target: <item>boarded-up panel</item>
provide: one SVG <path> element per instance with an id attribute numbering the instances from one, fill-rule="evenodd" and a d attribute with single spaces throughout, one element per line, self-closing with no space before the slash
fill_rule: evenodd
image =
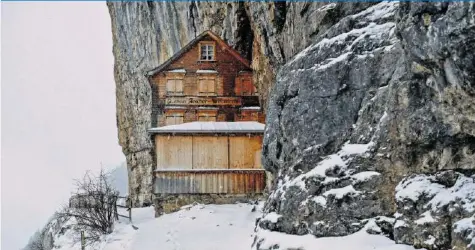
<path id="1" fill-rule="evenodd" d="M 193 169 L 228 169 L 228 158 L 227 137 L 219 136 L 193 136 Z"/>
<path id="2" fill-rule="evenodd" d="M 261 136 L 254 136 L 250 137 L 246 136 L 238 136 L 234 137 L 229 137 L 230 145 L 230 169 L 240 169 L 261 168 L 260 159 L 257 155 L 260 154 L 262 140 Z"/>
<path id="3" fill-rule="evenodd" d="M 192 137 L 188 136 L 156 136 L 157 167 L 157 169 L 192 169 Z"/>
<path id="4" fill-rule="evenodd" d="M 239 170 L 213 170 L 207 171 L 193 170 L 171 171 L 163 170 L 155 172 L 154 187 L 154 192 L 161 194 L 191 194 L 206 193 L 210 194 L 214 193 L 219 194 L 245 194 L 262 193 L 265 185 L 265 170 L 249 170 L 245 171 Z"/>

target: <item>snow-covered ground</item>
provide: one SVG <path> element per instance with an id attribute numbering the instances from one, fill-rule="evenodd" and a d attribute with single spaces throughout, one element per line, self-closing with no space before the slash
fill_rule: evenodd
<path id="1" fill-rule="evenodd" d="M 234 204 L 230 205 L 198 205 L 185 207 L 178 212 L 164 215 L 158 218 L 154 218 L 153 207 L 133 209 L 133 225 L 138 229 L 134 229 L 128 221 L 122 221 L 117 224 L 113 233 L 107 236 L 99 243 L 87 249 L 104 250 L 145 250 L 149 249 L 172 250 L 250 250 L 254 237 L 255 219 L 261 216 L 260 209 L 252 213 L 253 205 L 245 204 Z M 392 241 L 383 236 L 370 235 L 362 231 L 349 236 L 343 237 L 316 238 L 312 236 L 297 236 L 265 231 L 259 231 L 261 237 L 265 235 L 266 241 L 262 242 L 263 245 L 278 243 L 283 247 L 303 247 L 307 250 L 336 250 L 411 250 L 415 248 L 404 245 L 397 245 Z M 64 250 L 80 249 L 78 245 L 71 244 L 72 235 L 67 233 L 55 239 L 55 245 L 60 245 L 59 249 Z"/>

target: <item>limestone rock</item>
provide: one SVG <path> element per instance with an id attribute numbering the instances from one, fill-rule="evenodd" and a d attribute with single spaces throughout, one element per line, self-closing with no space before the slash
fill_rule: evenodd
<path id="1" fill-rule="evenodd" d="M 266 212 L 280 215 L 279 219 L 272 222 L 261 218 L 259 228 L 293 234 L 312 234 L 319 237 L 350 234 L 362 229 L 375 216 L 391 216 L 399 207 L 394 198 L 395 188 L 404 177 L 412 173 L 436 174 L 441 171 L 452 169 L 467 173 L 475 170 L 473 124 L 475 59 L 473 51 L 475 44 L 474 3 L 392 3 L 382 2 L 354 15 L 348 15 L 333 25 L 313 43 L 280 68 L 269 102 L 263 152 L 265 167 L 276 176 L 275 187 L 266 204 Z M 446 235 L 432 235 L 436 237 L 451 237 L 455 239 L 435 246 L 459 246 L 470 241 L 471 227 L 467 226 Z M 399 242 L 422 246 L 424 241 L 433 241 L 422 234 L 405 240 L 412 233 L 394 230 L 394 238 Z M 439 175 L 445 186 L 455 182 L 449 171 Z M 437 230 L 442 232 L 442 228 L 453 228 L 455 221 L 441 220 Z M 367 149 L 351 154 L 346 154 L 348 145 Z M 461 220 L 460 225 L 468 225 L 469 212 L 453 220 Z M 354 175 L 366 176 L 365 180 L 356 185 Z M 413 223 L 420 217 L 410 217 L 406 222 Z M 416 230 L 430 230 L 425 225 Z"/>
<path id="2" fill-rule="evenodd" d="M 396 242 L 414 245 L 414 246 L 429 249 L 475 249 L 475 245 L 474 230 L 473 217 L 475 214 L 475 176 L 466 176 L 460 173 L 452 171 L 445 171 L 432 175 L 417 174 L 404 179 L 396 188 L 396 198 L 397 206 L 396 221 L 394 225 L 394 237 Z"/>
<path id="3" fill-rule="evenodd" d="M 256 82 L 267 117 L 263 153 L 263 164 L 275 178 L 265 209 L 266 214 L 258 223 L 258 228 L 292 234 L 321 236 L 344 235 L 361 230 L 393 236 L 399 242 L 430 247 L 425 241 L 432 241 L 429 235 L 441 238 L 434 241 L 433 247 L 446 246 L 461 249 L 471 243 L 474 234 L 473 214 L 466 210 L 455 215 L 438 208 L 434 211 L 426 207 L 429 197 L 412 201 L 416 208 L 405 210 L 404 203 L 395 199 L 396 188 L 417 177 L 435 181 L 445 192 L 462 180 L 471 180 L 475 165 L 475 52 L 475 4 L 471 2 L 432 3 L 388 2 L 377 3 L 269 2 L 191 2 L 108 2 L 113 31 L 119 140 L 127 159 L 130 193 L 137 206 L 149 204 L 154 160 L 151 142 L 146 132 L 151 123 L 151 90 L 144 72 L 157 66 L 202 31 L 209 29 L 220 35 L 231 45 L 252 61 Z M 415 223 L 424 215 L 437 218 L 436 226 Z M 409 225 L 406 231 L 390 230 L 403 220 Z M 391 221 L 396 211 L 403 215 L 392 226 Z M 429 233 L 410 234 L 411 229 Z"/>

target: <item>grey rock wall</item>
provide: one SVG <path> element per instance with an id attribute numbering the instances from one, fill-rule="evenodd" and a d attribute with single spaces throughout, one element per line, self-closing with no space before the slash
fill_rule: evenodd
<path id="1" fill-rule="evenodd" d="M 160 64 L 202 31 L 211 29 L 252 61 L 255 72 L 254 78 L 267 114 L 267 126 L 264 141 L 263 164 L 275 177 L 272 190 L 265 207 L 266 214 L 280 214 L 278 221 L 261 218 L 257 229 L 297 234 L 312 234 L 316 236 L 346 235 L 362 229 L 373 218 L 389 218 L 380 223 L 385 234 L 399 242 L 416 245 L 437 236 L 426 224 L 418 225 L 417 230 L 427 230 L 427 234 L 408 238 L 406 233 L 396 230 L 394 214 L 403 213 L 408 223 L 420 218 L 421 212 L 405 211 L 394 195 L 404 178 L 413 174 L 435 176 L 446 170 L 470 179 L 475 167 L 475 13 L 474 2 L 435 3 L 355 3 L 189 2 L 170 2 L 130 3 L 112 2 L 107 4 L 111 15 L 114 46 L 119 141 L 126 156 L 129 175 L 129 192 L 134 198 L 136 206 L 149 204 L 154 161 L 153 148 L 146 132 L 151 123 L 151 90 L 144 73 Z M 452 221 L 443 220 L 437 225 L 448 228 L 451 239 L 439 246 L 461 247 L 469 241 L 474 234 L 468 226 L 473 215 L 468 212 Z M 256 242 L 261 240 L 257 233 Z"/>
<path id="2" fill-rule="evenodd" d="M 276 175 L 276 187 L 266 203 L 267 213 L 281 215 L 277 221 L 263 217 L 259 223 L 259 229 L 296 234 L 312 234 L 318 237 L 346 235 L 361 230 L 367 221 L 378 216 L 393 216 L 397 210 L 411 223 L 410 230 L 400 231 L 393 224 L 388 233 L 398 242 L 433 249 L 465 249 L 473 236 L 470 230 L 454 232 L 454 222 L 462 219 L 469 221 L 475 209 L 470 208 L 458 216 L 447 215 L 444 205 L 433 209 L 442 219 L 436 225 L 429 223 L 413 226 L 426 210 L 419 210 L 427 200 L 418 201 L 419 206 L 406 208 L 406 203 L 395 202 L 395 188 L 404 177 L 412 173 L 435 174 L 449 169 L 473 182 L 469 177 L 475 170 L 475 138 L 473 133 L 475 113 L 474 48 L 475 42 L 474 3 L 381 3 L 354 15 L 347 16 L 334 25 L 313 44 L 289 61 L 279 70 L 269 103 L 263 152 L 265 167 Z M 465 199 L 473 199 L 473 193 L 467 193 Z M 257 233 L 256 242 L 264 240 Z"/>

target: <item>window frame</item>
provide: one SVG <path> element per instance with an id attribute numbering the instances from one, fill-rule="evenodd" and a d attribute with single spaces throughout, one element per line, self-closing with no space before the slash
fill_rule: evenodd
<path id="1" fill-rule="evenodd" d="M 168 77 L 166 80 L 165 87 L 166 91 L 166 95 L 169 96 L 184 96 L 184 80 L 183 78 L 173 77 Z M 175 86 L 174 86 L 176 90 L 176 81 L 181 81 L 181 91 L 177 92 L 178 91 L 169 91 L 168 88 L 169 84 L 168 86 L 169 81 L 174 81 Z"/>
<path id="2" fill-rule="evenodd" d="M 202 114 L 198 115 L 198 121 L 201 122 L 215 122 L 217 121 L 217 117 L 215 114 L 214 116 L 209 114 Z M 204 118 L 203 117 L 207 118 L 205 120 L 201 120 L 200 118 Z M 211 121 L 208 119 L 213 118 L 215 119 L 213 120 L 211 120 Z"/>
<path id="3" fill-rule="evenodd" d="M 197 92 L 198 96 L 217 96 L 217 78 L 215 77 L 198 77 Z M 209 85 L 206 86 L 207 91 L 206 92 L 202 92 L 201 89 L 201 81 L 212 81 L 213 83 L 213 92 L 209 92 L 208 89 Z"/>
<path id="4" fill-rule="evenodd" d="M 184 122 L 184 113 L 181 113 L 175 112 L 173 113 L 169 113 L 165 115 L 165 124 L 166 126 L 170 125 L 174 125 L 183 124 Z M 173 124 L 169 124 L 168 122 L 168 118 L 173 118 L 174 120 Z M 176 120 L 176 118 L 178 118 L 181 117 L 181 123 L 177 123 Z"/>
<path id="5" fill-rule="evenodd" d="M 216 46 L 215 42 L 211 41 L 202 41 L 204 42 L 200 42 L 199 45 L 198 61 L 208 62 L 212 62 L 216 61 Z M 212 49 L 212 52 L 211 59 L 207 59 L 202 57 L 202 53 L 204 45 L 205 47 L 206 45 L 206 56 L 210 56 L 209 53 L 209 45 Z"/>
<path id="6" fill-rule="evenodd" d="M 218 121 L 218 109 L 208 110 L 210 109 L 199 109 L 197 112 L 197 121 L 202 121 L 199 119 L 203 117 L 207 118 L 203 121 L 201 122 L 214 122 Z M 211 121 L 209 119 L 211 118 L 215 118 Z"/>
<path id="7" fill-rule="evenodd" d="M 242 96 L 255 96 L 259 93 L 258 92 L 253 83 L 251 77 L 240 77 L 239 81 L 240 87 L 240 91 L 239 95 Z M 245 92 L 245 81 L 249 81 L 250 82 L 251 92 Z"/>

